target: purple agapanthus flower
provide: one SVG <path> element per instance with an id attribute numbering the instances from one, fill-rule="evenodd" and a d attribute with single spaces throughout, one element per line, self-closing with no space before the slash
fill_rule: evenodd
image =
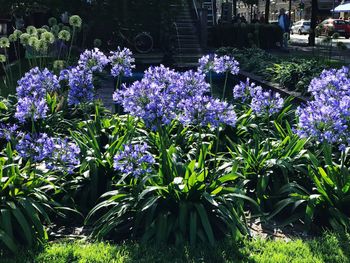
<path id="1" fill-rule="evenodd" d="M 78 63 L 78 65 L 86 70 L 90 70 L 93 72 L 102 72 L 104 68 L 109 62 L 109 60 L 106 55 L 97 48 L 95 48 L 91 50 L 85 50 L 80 56 Z"/>
<path id="2" fill-rule="evenodd" d="M 12 139 L 10 138 L 15 138 L 17 136 L 18 132 L 18 128 L 19 128 L 17 124 L 0 124 L 0 139 L 4 139 L 8 141 Z"/>
<path id="3" fill-rule="evenodd" d="M 18 153 L 22 158 L 34 160 L 32 161 L 37 162 L 44 162 L 47 169 L 52 170 L 58 170 L 65 171 L 69 173 L 72 173 L 75 167 L 80 164 L 79 154 L 81 149 L 74 143 L 60 138 L 53 137 L 49 137 L 46 133 L 42 133 L 34 134 L 26 133 L 28 134 L 19 134 L 18 144 L 16 145 L 16 149 Z"/>
<path id="4" fill-rule="evenodd" d="M 28 72 L 18 81 L 17 92 L 17 96 L 20 98 L 33 98 L 33 99 L 45 97 L 46 93 L 54 91 L 61 89 L 59 83 L 57 76 L 52 73 L 47 69 L 40 70 L 37 66 Z"/>
<path id="5" fill-rule="evenodd" d="M 91 71 L 81 67 L 82 66 L 78 66 L 70 69 L 61 71 L 60 76 L 60 80 L 67 80 L 69 88 L 68 97 L 68 102 L 69 106 L 75 106 L 84 103 L 90 102 L 94 100 L 94 94 L 95 96 L 93 81 L 93 76 Z"/>
<path id="6" fill-rule="evenodd" d="M 46 118 L 48 108 L 46 100 L 46 95 L 51 92 L 56 91 L 60 89 L 59 81 L 57 77 L 48 70 L 47 69 L 41 70 L 36 67 L 27 72 L 23 78 L 18 81 L 17 92 L 18 102 L 16 110 L 15 117 L 22 123 L 23 123 L 30 119 L 33 120 L 43 119 Z"/>
<path id="7" fill-rule="evenodd" d="M 282 97 L 281 97 L 279 93 L 275 93 L 270 90 L 268 91 L 259 90 L 255 90 L 254 94 L 252 96 L 251 107 L 254 112 L 258 115 L 267 115 L 269 116 L 279 112 L 283 107 L 284 103 L 284 101 Z"/>
<path id="8" fill-rule="evenodd" d="M 198 67 L 198 71 L 204 74 L 215 71 L 214 70 L 214 63 L 217 59 L 217 55 L 216 54 L 212 54 L 210 55 L 206 55 L 200 58 L 198 62 L 199 66 Z"/>
<path id="9" fill-rule="evenodd" d="M 110 52 L 110 56 L 108 58 L 110 61 L 112 67 L 111 71 L 111 75 L 115 77 L 124 76 L 128 77 L 133 75 L 132 74 L 132 69 L 135 68 L 134 61 L 135 63 L 135 59 L 132 57 L 133 55 L 130 49 L 126 48 L 122 49 L 118 46 L 117 51 L 114 51 Z"/>
<path id="10" fill-rule="evenodd" d="M 298 125 L 296 131 L 300 137 L 310 137 L 319 142 L 326 142 L 338 145 L 340 150 L 344 150 L 346 145 L 350 145 L 350 132 L 349 128 L 350 122 L 350 75 L 349 68 L 345 67 L 338 70 L 333 69 L 329 70 L 324 70 L 319 77 L 313 79 L 310 84 L 309 89 L 315 99 L 308 102 L 305 106 L 301 107 L 297 110 L 297 115 L 299 119 Z"/>
<path id="11" fill-rule="evenodd" d="M 117 153 L 114 158 L 114 169 L 120 172 L 125 175 L 130 175 L 137 178 L 143 175 L 152 171 L 152 166 L 155 162 L 154 158 L 148 151 L 149 147 L 145 142 L 144 144 L 124 145 L 124 150 Z"/>
<path id="12" fill-rule="evenodd" d="M 47 158 L 51 157 L 54 150 L 54 140 L 45 133 L 35 134 L 31 134 L 27 133 L 29 134 L 24 134 L 22 138 L 20 138 L 16 147 L 16 149 L 20 156 L 23 158 L 29 159 L 30 158 L 36 162 L 40 162 Z"/>
<path id="13" fill-rule="evenodd" d="M 63 170 L 68 172 L 69 173 L 73 173 L 73 170 L 80 164 L 80 160 L 79 156 L 80 152 L 80 148 L 74 143 L 73 142 L 69 142 L 67 139 L 55 138 L 55 147 L 51 157 L 46 161 L 46 167 L 51 170 Z"/>
<path id="14" fill-rule="evenodd" d="M 49 109 L 45 98 L 37 98 L 25 97 L 23 98 L 19 98 L 16 109 L 15 117 L 18 119 L 20 123 L 25 123 L 27 120 L 31 120 L 36 121 L 40 119 L 45 119 L 47 115 L 47 113 Z"/>
<path id="15" fill-rule="evenodd" d="M 239 71 L 239 63 L 232 57 L 226 55 L 215 59 L 214 62 L 214 71 L 217 73 L 224 73 L 228 72 L 232 74 L 233 75 L 237 75 Z"/>
<path id="16" fill-rule="evenodd" d="M 250 99 L 251 99 L 254 94 L 257 93 L 262 92 L 262 87 L 260 86 L 255 86 L 257 85 L 253 82 L 250 82 L 250 80 L 248 77 L 245 82 L 242 82 L 242 81 L 233 88 L 233 98 L 236 100 L 242 100 L 240 101 L 245 102 Z"/>
<path id="17" fill-rule="evenodd" d="M 218 127 L 219 125 L 224 124 L 231 126 L 235 126 L 237 118 L 234 110 L 232 105 L 230 105 L 226 102 L 207 96 L 194 96 L 181 101 L 182 102 L 178 104 L 181 109 L 181 112 L 179 116 L 179 121 L 185 125 L 193 125 L 206 126 L 210 125 L 214 127 Z"/>

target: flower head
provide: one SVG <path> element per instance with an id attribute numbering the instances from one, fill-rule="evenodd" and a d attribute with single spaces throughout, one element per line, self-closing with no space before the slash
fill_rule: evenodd
<path id="1" fill-rule="evenodd" d="M 61 30 L 58 34 L 58 38 L 61 40 L 68 42 L 70 40 L 71 36 L 70 32 L 66 30 Z"/>
<path id="2" fill-rule="evenodd" d="M 223 73 L 228 72 L 234 75 L 238 74 L 239 70 L 239 63 L 232 57 L 226 55 L 222 57 L 220 57 L 214 60 L 214 71 L 217 73 Z"/>
<path id="3" fill-rule="evenodd" d="M 93 101 L 94 97 L 94 93 L 93 78 L 92 72 L 88 69 L 78 66 L 67 70 L 62 70 L 60 74 L 60 80 L 67 80 L 69 88 L 68 97 L 68 104 L 71 106 L 75 106 L 84 103 Z"/>
<path id="4" fill-rule="evenodd" d="M 76 15 L 74 15 L 70 17 L 69 20 L 69 24 L 74 27 L 79 28 L 82 26 L 82 18 L 81 20 L 80 16 Z"/>
<path id="5" fill-rule="evenodd" d="M 55 42 L 55 36 L 50 32 L 45 32 L 41 34 L 41 40 L 43 40 L 47 43 L 52 44 Z"/>
<path id="6" fill-rule="evenodd" d="M 217 127 L 223 124 L 231 126 L 235 126 L 237 118 L 232 105 L 230 105 L 226 102 L 207 96 L 193 96 L 184 100 L 179 103 L 179 107 L 181 108 L 181 112 L 179 118 L 180 122 L 186 125 L 193 125 L 206 126 L 210 125 L 214 127 Z"/>
<path id="7" fill-rule="evenodd" d="M 54 17 L 50 17 L 48 20 L 49 27 L 50 26 L 57 25 L 57 19 Z"/>
<path id="8" fill-rule="evenodd" d="M 0 63 L 5 63 L 6 61 L 7 60 L 5 55 L 1 54 L 0 55 Z"/>
<path id="9" fill-rule="evenodd" d="M 29 40 L 31 36 L 31 35 L 27 33 L 24 33 L 20 35 L 20 40 L 21 44 L 25 46 L 28 45 Z"/>
<path id="10" fill-rule="evenodd" d="M 33 36 L 37 36 L 37 31 L 36 27 L 32 26 L 28 26 L 26 29 L 26 31 L 29 35 Z"/>
<path id="11" fill-rule="evenodd" d="M 124 150 L 116 154 L 114 158 L 114 169 L 126 175 L 130 175 L 137 178 L 143 175 L 152 171 L 151 167 L 155 161 L 152 155 L 148 151 L 148 146 L 145 142 L 144 144 L 124 145 Z"/>
<path id="12" fill-rule="evenodd" d="M 135 64 L 134 66 L 135 59 L 131 56 L 133 55 L 131 51 L 127 48 L 122 49 L 118 46 L 117 51 L 114 51 L 110 52 L 110 56 L 108 58 L 110 61 L 112 68 L 111 72 L 112 76 L 117 77 L 122 75 L 123 76 L 127 76 L 127 77 L 132 75 L 132 69 L 135 68 Z"/>
<path id="13" fill-rule="evenodd" d="M 233 98 L 236 100 L 240 99 L 243 103 L 244 102 L 252 98 L 252 97 L 255 93 L 259 93 L 262 92 L 262 87 L 260 86 L 255 86 L 257 85 L 253 82 L 250 82 L 250 80 L 248 77 L 245 82 L 241 82 L 235 86 L 234 85 L 233 94 Z"/>
<path id="14" fill-rule="evenodd" d="M 91 50 L 85 50 L 80 56 L 78 63 L 81 68 L 84 68 L 92 71 L 93 72 L 97 71 L 98 72 L 102 72 L 104 68 L 109 62 L 108 58 L 97 48 L 95 48 Z"/>
<path id="15" fill-rule="evenodd" d="M 214 61 L 218 60 L 217 59 L 217 55 L 215 54 L 211 54 L 213 55 L 208 55 L 204 56 L 198 60 L 199 64 L 198 71 L 199 71 L 205 74 L 206 73 L 213 71 L 214 71 Z"/>
<path id="16" fill-rule="evenodd" d="M 279 93 L 275 93 L 270 90 L 270 91 L 257 90 L 252 96 L 251 107 L 256 114 L 259 115 L 267 115 L 269 116 L 278 112 L 283 108 L 284 102 Z"/>
<path id="17" fill-rule="evenodd" d="M 0 48 L 4 48 L 2 49 L 9 48 L 10 46 L 10 42 L 8 38 L 6 37 L 1 37 L 0 40 Z"/>

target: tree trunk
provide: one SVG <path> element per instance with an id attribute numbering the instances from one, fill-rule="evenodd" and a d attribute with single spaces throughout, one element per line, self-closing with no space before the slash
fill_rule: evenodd
<path id="1" fill-rule="evenodd" d="M 316 22 L 317 18 L 318 5 L 317 0 L 312 0 L 311 18 L 310 28 L 310 32 L 308 41 L 308 45 L 310 46 L 314 46 L 315 44 L 315 31 L 317 20 Z"/>
<path id="2" fill-rule="evenodd" d="M 269 23 L 269 19 L 270 7 L 270 0 L 266 0 L 265 5 L 265 23 Z"/>

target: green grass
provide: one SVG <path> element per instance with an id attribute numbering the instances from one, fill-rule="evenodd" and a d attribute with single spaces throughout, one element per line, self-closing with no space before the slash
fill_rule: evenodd
<path id="1" fill-rule="evenodd" d="M 257 239 L 258 240 L 247 240 L 243 242 L 238 246 L 229 241 L 222 242 L 213 248 L 204 246 L 198 247 L 181 247 L 146 245 L 142 245 L 135 243 L 127 243 L 115 245 L 104 243 L 95 243 L 62 241 L 48 244 L 44 249 L 36 253 L 32 252 L 23 252 L 14 259 L 6 259 L 0 255 L 0 262 L 7 263 L 24 262 L 49 263 L 65 263 L 70 262 L 85 263 L 130 262 L 206 262 L 210 263 L 219 262 L 238 262 L 287 263 L 291 262 L 300 263 L 319 263 L 323 262 L 336 263 L 350 262 L 350 236 L 341 237 L 334 234 L 326 234 L 322 237 L 304 241 L 297 239 L 289 242 Z"/>

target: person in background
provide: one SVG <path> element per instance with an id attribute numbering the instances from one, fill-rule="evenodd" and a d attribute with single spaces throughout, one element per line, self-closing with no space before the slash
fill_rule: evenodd
<path id="1" fill-rule="evenodd" d="M 282 8 L 280 9 L 280 13 L 278 17 L 278 24 L 280 28 L 281 28 L 283 33 L 283 37 L 281 43 L 281 47 L 283 48 L 287 48 L 288 46 L 288 36 L 290 28 L 290 22 L 289 17 L 285 14 L 285 10 L 286 9 Z"/>

